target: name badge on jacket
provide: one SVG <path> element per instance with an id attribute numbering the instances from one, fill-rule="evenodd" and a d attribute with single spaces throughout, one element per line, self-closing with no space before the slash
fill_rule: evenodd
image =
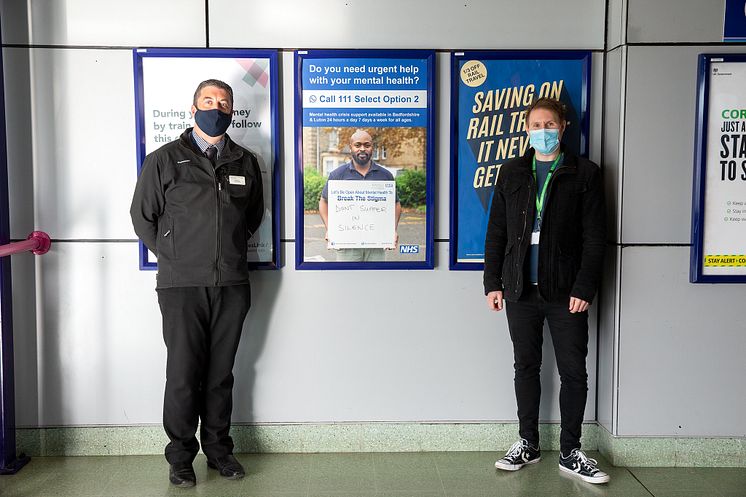
<path id="1" fill-rule="evenodd" d="M 246 181 L 244 176 L 239 176 L 229 175 L 229 184 L 236 185 L 245 185 Z"/>

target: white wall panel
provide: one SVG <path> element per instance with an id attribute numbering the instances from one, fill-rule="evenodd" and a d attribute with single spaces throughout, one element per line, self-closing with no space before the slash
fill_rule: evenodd
<path id="1" fill-rule="evenodd" d="M 628 0 L 608 0 L 607 5 L 608 12 L 607 17 L 606 49 L 611 50 L 626 42 L 626 38 L 627 8 Z"/>
<path id="2" fill-rule="evenodd" d="M 603 151 L 604 155 L 602 163 L 605 187 L 608 228 L 607 239 L 616 242 L 620 242 L 619 221 L 621 214 L 621 198 L 619 190 L 619 186 L 622 176 L 622 164 L 623 130 L 625 87 L 624 80 L 626 73 L 624 65 L 626 57 L 627 47 L 620 47 L 607 54 L 606 63 L 604 110 L 604 122 Z"/>
<path id="3" fill-rule="evenodd" d="M 628 11 L 627 42 L 632 43 L 681 42 L 722 42 L 724 11 L 725 0 L 625 0 L 628 4 Z"/>
<path id="4" fill-rule="evenodd" d="M 618 261 L 621 256 L 621 248 L 610 244 L 606 249 L 604 273 L 597 303 L 599 316 L 598 327 L 598 366 L 596 371 L 597 393 L 597 421 L 610 432 L 614 434 L 613 429 L 615 417 L 616 397 L 616 368 L 618 332 L 617 322 L 618 312 L 617 304 L 619 295 L 618 282 Z"/>
<path id="5" fill-rule="evenodd" d="M 281 83 L 279 87 L 281 92 L 280 107 L 278 114 L 281 118 L 282 147 L 283 151 L 280 164 L 282 181 L 281 197 L 281 239 L 295 240 L 295 212 L 296 150 L 294 112 L 295 112 L 294 88 L 294 53 L 289 51 L 279 53 L 279 60 L 281 68 Z M 288 253 L 283 255 L 287 264 L 294 266 L 295 254 Z"/>
<path id="6" fill-rule="evenodd" d="M 10 218 L 11 239 L 24 239 L 36 228 L 44 230 L 44 226 L 36 226 L 34 222 L 34 207 L 33 200 L 34 194 L 32 140 L 32 124 L 29 50 L 22 48 L 3 48 L 6 129 Z"/>
<path id="7" fill-rule="evenodd" d="M 621 293 L 619 408 L 619 436 L 743 436 L 746 430 L 746 387 L 743 380 L 746 376 L 746 330 L 743 317 L 743 304 L 746 297 L 746 285 L 697 285 L 688 283 L 689 247 L 625 247 L 622 252 Z"/>
<path id="8" fill-rule="evenodd" d="M 75 239 L 108 238 L 131 239 L 135 237 L 129 217 L 129 207 L 137 176 L 134 123 L 134 87 L 131 50 L 81 50 L 31 49 L 33 161 L 35 190 L 35 225 L 45 230 L 54 238 Z"/>
<path id="9" fill-rule="evenodd" d="M 127 46 L 159 46 L 172 47 L 205 45 L 205 2 L 201 0 L 130 0 L 123 2 L 88 0 L 5 0 L 0 4 L 4 27 L 10 24 L 6 18 L 26 17 L 24 10 L 28 12 L 28 30 L 22 22 L 3 33 L 3 43 L 46 45 Z"/>
<path id="10" fill-rule="evenodd" d="M 253 274 L 253 303 L 236 360 L 234 422 L 516 420 L 511 346 L 503 314 L 486 310 L 479 272 L 419 271 L 369 271 L 351 272 L 297 271 L 287 268 L 282 271 L 261 271 Z M 38 313 L 37 361 L 17 364 L 18 378 L 39 378 L 39 387 L 30 391 L 19 414 L 19 426 L 159 423 L 166 358 L 152 272 L 137 271 L 137 249 L 135 243 L 59 243 L 40 260 Z M 542 420 L 558 420 L 558 381 L 550 337 L 545 337 L 544 351 Z M 595 419 L 595 330 L 593 326 L 588 364 L 591 380 L 586 419 Z M 446 244 L 438 243 L 440 260 L 447 260 Z M 38 416 L 32 407 L 38 401 Z"/>
<path id="11" fill-rule="evenodd" d="M 597 164 L 602 165 L 602 127 L 604 96 L 604 58 L 603 53 L 593 53 L 591 59 L 591 72 L 590 76 L 591 92 L 589 105 L 590 107 L 589 146 L 589 158 Z"/>
<path id="12" fill-rule="evenodd" d="M 626 114 L 624 136 L 624 158 L 622 222 L 622 242 L 627 243 L 690 243 L 692 186 L 697 69 L 698 53 L 746 52 L 746 48 L 735 47 L 661 46 L 645 47 L 628 47 L 627 70 Z"/>
<path id="13" fill-rule="evenodd" d="M 433 229 L 435 239 L 450 240 L 451 193 L 450 192 L 451 164 L 451 53 L 436 53 L 436 77 L 434 77 L 436 97 L 434 101 L 435 107 L 434 145 L 433 149 L 435 156 L 431 159 L 434 167 L 434 191 L 435 195 L 434 230 Z M 435 262 L 439 264 L 447 265 L 449 261 L 440 259 Z"/>
<path id="14" fill-rule="evenodd" d="M 38 372 L 36 351 L 37 351 L 36 300 L 35 265 L 39 257 L 27 252 L 11 256 L 12 306 L 14 355 L 15 399 L 17 417 L 21 415 L 24 419 L 35 421 L 38 417 Z"/>
<path id="15" fill-rule="evenodd" d="M 36 393 L 38 397 L 38 418 L 34 419 L 25 411 L 18 412 L 18 424 L 24 426 L 74 425 L 158 423 L 160 419 L 165 371 L 165 349 L 160 328 L 160 319 L 155 290 L 155 273 L 138 271 L 137 245 L 133 243 L 57 243 L 39 261 L 37 271 L 38 305 L 36 364 L 16 364 L 19 375 L 32 376 L 26 369 L 36 367 L 39 383 Z"/>
<path id="16" fill-rule="evenodd" d="M 336 0 L 269 2 L 237 2 L 230 0 L 210 0 L 210 45 L 225 47 L 330 48 L 402 48 L 469 49 L 485 48 L 516 49 L 543 48 L 602 49 L 604 45 L 605 4 L 596 0 L 581 0 L 526 2 L 479 0 L 464 2 L 447 1 L 436 4 L 427 0 L 365 2 Z"/>
<path id="17" fill-rule="evenodd" d="M 2 30 L 2 44 L 8 43 L 27 44 L 29 32 L 28 13 L 28 9 L 27 0 L 0 0 L 0 27 Z"/>

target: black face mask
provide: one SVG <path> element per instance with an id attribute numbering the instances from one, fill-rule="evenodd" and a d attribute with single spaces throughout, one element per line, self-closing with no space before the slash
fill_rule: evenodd
<path id="1" fill-rule="evenodd" d="M 231 125 L 232 121 L 232 115 L 221 112 L 218 109 L 202 110 L 197 109 L 194 115 L 195 121 L 199 128 L 210 137 L 217 137 L 223 135 Z"/>

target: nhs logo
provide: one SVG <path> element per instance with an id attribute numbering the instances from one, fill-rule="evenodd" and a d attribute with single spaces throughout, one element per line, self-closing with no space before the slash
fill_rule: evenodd
<path id="1" fill-rule="evenodd" d="M 400 254 L 418 254 L 419 252 L 419 245 L 400 245 L 399 248 Z"/>

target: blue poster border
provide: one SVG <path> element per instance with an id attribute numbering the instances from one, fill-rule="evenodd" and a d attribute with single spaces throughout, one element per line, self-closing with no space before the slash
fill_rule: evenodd
<path id="1" fill-rule="evenodd" d="M 746 41 L 746 17 L 744 17 L 744 0 L 725 0 L 723 26 L 723 42 L 742 42 Z"/>
<path id="2" fill-rule="evenodd" d="M 346 49 L 312 50 L 296 50 L 294 58 L 295 79 L 294 90 L 295 164 L 295 187 L 296 207 L 295 220 L 296 270 L 391 270 L 434 269 L 434 177 L 435 169 L 434 150 L 435 128 L 435 88 L 436 72 L 435 50 L 354 50 Z M 349 58 L 366 59 L 370 58 L 423 59 L 427 61 L 428 78 L 427 89 L 427 102 L 428 116 L 426 130 L 426 244 L 424 261 L 357 262 L 316 262 L 304 261 L 304 236 L 303 135 L 302 66 L 305 61 L 328 58 Z"/>
<path id="3" fill-rule="evenodd" d="M 455 51 L 451 53 L 451 103 L 450 130 L 450 210 L 449 237 L 449 270 L 464 271 L 481 271 L 485 268 L 482 262 L 458 262 L 458 255 L 458 161 L 459 141 L 458 137 L 459 101 L 459 62 L 466 60 L 579 60 L 584 61 L 581 93 L 582 97 L 580 113 L 580 124 L 581 138 L 580 155 L 585 157 L 589 155 L 590 104 L 592 51 L 551 51 L 521 50 L 499 51 L 488 50 L 486 51 Z"/>
<path id="4" fill-rule="evenodd" d="M 282 267 L 280 239 L 280 201 L 281 189 L 280 162 L 281 142 L 279 112 L 279 81 L 281 77 L 278 61 L 278 51 L 274 49 L 227 49 L 135 48 L 133 54 L 135 97 L 136 146 L 137 174 L 139 178 L 145 156 L 144 111 L 144 87 L 142 62 L 144 57 L 217 58 L 269 58 L 270 82 L 270 113 L 272 121 L 271 127 L 273 159 L 272 168 L 272 212 L 273 218 L 272 233 L 272 259 L 267 262 L 249 262 L 249 269 L 278 269 Z M 149 260 L 148 250 L 140 239 L 138 240 L 139 250 L 139 270 L 157 270 L 157 263 Z"/>
<path id="5" fill-rule="evenodd" d="M 699 54 L 698 61 L 698 75 L 696 91 L 696 122 L 695 122 L 693 191 L 692 195 L 690 269 L 689 279 L 691 283 L 746 283 L 746 275 L 704 275 L 704 248 L 705 206 L 707 161 L 706 157 L 708 138 L 709 101 L 710 89 L 709 80 L 711 64 L 716 58 L 718 62 L 731 62 L 746 63 L 746 54 L 734 54 Z"/>

